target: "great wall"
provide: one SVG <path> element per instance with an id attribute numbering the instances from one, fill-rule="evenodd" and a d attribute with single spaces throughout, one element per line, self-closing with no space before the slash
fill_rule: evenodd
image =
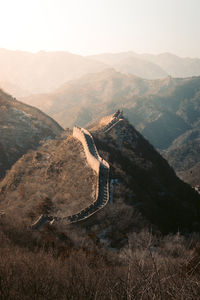
<path id="1" fill-rule="evenodd" d="M 97 176 L 97 180 L 96 195 L 94 202 L 84 209 L 77 213 L 66 217 L 60 218 L 52 216 L 42 215 L 31 225 L 31 229 L 39 229 L 43 225 L 47 223 L 53 224 L 56 221 L 61 221 L 67 224 L 70 224 L 82 221 L 90 217 L 97 212 L 107 205 L 109 201 L 109 174 L 110 166 L 105 160 L 101 158 L 99 154 L 92 136 L 86 129 L 75 126 L 73 129 L 73 137 L 77 139 L 82 143 L 87 161 L 90 167 L 93 169 Z M 123 120 L 121 110 L 112 115 L 108 123 L 104 126 L 99 131 L 105 133 L 109 131 L 116 125 Z"/>
<path id="2" fill-rule="evenodd" d="M 111 119 L 109 123 L 101 130 L 99 130 L 105 133 L 109 132 L 110 130 L 120 122 L 123 121 L 123 112 L 121 111 L 117 111 L 117 112 L 113 114 Z"/>

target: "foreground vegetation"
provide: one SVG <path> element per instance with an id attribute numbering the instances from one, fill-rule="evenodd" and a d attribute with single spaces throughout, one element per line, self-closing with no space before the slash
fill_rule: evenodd
<path id="1" fill-rule="evenodd" d="M 146 229 L 130 234 L 127 245 L 120 250 L 114 249 L 110 250 L 100 245 L 92 234 L 83 235 L 81 231 L 71 228 L 64 232 L 58 232 L 54 227 L 47 227 L 40 232 L 33 232 L 19 224 L 14 223 L 1 216 L 0 233 L 0 299 L 119 299 L 198 299 L 200 292 L 200 237 L 197 233 L 186 237 L 182 236 L 178 233 L 174 235 L 162 236 L 158 233 L 153 233 Z"/>

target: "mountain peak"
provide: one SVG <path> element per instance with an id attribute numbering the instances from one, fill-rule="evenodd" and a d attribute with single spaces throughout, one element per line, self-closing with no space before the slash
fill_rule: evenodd
<path id="1" fill-rule="evenodd" d="M 123 115 L 123 111 L 121 110 L 117 110 L 116 112 L 110 115 L 108 115 L 102 118 L 96 122 L 87 127 L 93 132 L 95 131 L 106 132 L 110 131 L 118 122 L 123 120 L 124 119 Z"/>

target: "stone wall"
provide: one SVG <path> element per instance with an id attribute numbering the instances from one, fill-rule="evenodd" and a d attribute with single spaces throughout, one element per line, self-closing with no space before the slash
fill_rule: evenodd
<path id="1" fill-rule="evenodd" d="M 92 169 L 96 172 L 97 176 L 99 176 L 100 163 L 99 159 L 92 155 L 90 151 L 88 143 L 86 139 L 86 134 L 90 137 L 91 137 L 90 133 L 86 130 L 82 128 L 81 129 L 75 126 L 73 129 L 73 136 L 79 140 L 82 143 L 87 160 L 88 163 Z M 96 153 L 97 153 L 97 157 L 99 156 L 95 145 L 94 145 Z M 92 139 L 93 141 L 93 138 Z"/>
<path id="2" fill-rule="evenodd" d="M 118 110 L 118 111 L 114 113 L 110 122 L 105 126 L 104 127 L 101 131 L 104 131 L 102 132 L 106 133 L 111 130 L 114 126 L 123 120 L 123 111 Z"/>
<path id="3" fill-rule="evenodd" d="M 41 228 L 44 224 L 48 223 L 52 224 L 56 221 L 62 221 L 67 224 L 79 222 L 84 220 L 90 217 L 94 214 L 101 209 L 106 206 L 109 201 L 109 173 L 110 167 L 108 163 L 103 159 L 100 156 L 97 149 L 92 136 L 86 129 L 77 127 L 73 127 L 73 136 L 79 140 L 82 143 L 88 164 L 95 172 L 97 176 L 96 196 L 93 202 L 87 207 L 76 214 L 62 218 L 46 215 L 41 215 L 36 222 L 33 223 L 31 227 L 33 229 L 37 229 Z"/>
<path id="4" fill-rule="evenodd" d="M 96 212 L 104 207 L 108 203 L 109 199 L 109 171 L 110 167 L 108 163 L 103 159 L 100 156 L 97 149 L 92 136 L 86 129 L 82 128 L 74 127 L 73 132 L 73 136 L 78 139 L 82 143 L 84 150 L 88 163 L 92 169 L 96 172 L 97 176 L 97 180 L 96 197 L 95 201 L 89 206 L 84 209 L 77 214 L 70 216 L 66 218 L 69 223 L 74 223 L 85 219 L 96 213 Z"/>

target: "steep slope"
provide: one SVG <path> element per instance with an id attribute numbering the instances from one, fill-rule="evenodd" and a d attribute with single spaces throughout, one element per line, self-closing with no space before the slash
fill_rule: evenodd
<path id="1" fill-rule="evenodd" d="M 96 144 L 102 156 L 109 162 L 111 170 L 110 177 L 114 179 L 117 183 L 114 188 L 114 202 L 121 201 L 140 210 L 147 220 L 156 225 L 161 229 L 165 231 L 173 230 L 179 228 L 185 229 L 195 227 L 200 229 L 199 224 L 200 208 L 199 197 L 195 191 L 186 184 L 180 181 L 173 170 L 168 164 L 142 136 L 142 135 L 133 128 L 128 121 L 119 116 L 119 120 L 114 127 L 113 125 L 104 132 L 97 124 L 91 125 L 90 129 L 95 137 Z"/>
<path id="2" fill-rule="evenodd" d="M 76 225 L 86 229 L 90 227 L 96 234 L 105 230 L 110 238 L 111 246 L 126 242 L 128 234 L 135 228 L 140 228 L 148 223 L 156 228 L 165 232 L 175 231 L 200 230 L 199 218 L 200 214 L 199 196 L 192 188 L 178 179 L 168 164 L 118 111 L 116 114 L 107 118 L 107 123 L 103 120 L 100 126 L 96 124 L 90 128 L 96 145 L 101 155 L 110 165 L 110 202 L 99 211 L 84 221 L 81 225 Z M 46 143 L 37 150 L 23 156 L 12 168 L 0 184 L 1 196 L 1 208 L 6 213 L 22 219 L 28 223 L 41 213 L 57 216 L 59 225 L 59 217 L 68 216 L 81 209 L 86 205 L 90 205 L 93 201 L 96 177 L 86 162 L 82 147 L 79 141 L 69 134 L 65 137 Z M 138 217 L 139 211 L 143 217 Z"/>
<path id="3" fill-rule="evenodd" d="M 24 104 L 18 101 L 0 90 L 0 178 L 4 175 L 6 170 L 11 167 L 11 166 L 16 160 L 30 149 L 36 148 L 39 144 L 40 140 L 54 138 L 62 133 L 63 129 L 52 119 L 37 109 L 30 106 Z"/>
<path id="4" fill-rule="evenodd" d="M 18 51 L 12 51 L 4 49 L 0 49 L 0 63 L 1 67 L 0 74 L 0 82 L 9 82 L 30 94 L 35 93 L 48 92 L 55 89 L 67 81 L 81 76 L 89 72 L 94 72 L 102 70 L 106 67 L 104 64 L 90 60 L 79 55 L 72 54 L 67 52 L 49 52 L 41 51 L 37 53 L 33 53 Z M 8 87 L 7 92 L 12 93 L 13 89 Z"/>

